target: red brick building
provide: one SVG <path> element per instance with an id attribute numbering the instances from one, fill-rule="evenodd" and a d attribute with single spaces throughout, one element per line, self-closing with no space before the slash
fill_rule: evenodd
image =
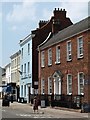
<path id="1" fill-rule="evenodd" d="M 65 95 L 72 96 L 70 95 L 77 96 L 81 96 L 83 97 L 82 102 L 90 103 L 90 17 L 83 19 L 83 20 L 64 29 L 60 31 L 55 35 L 48 39 L 40 45 L 38 46 L 39 56 L 39 74 L 38 72 L 39 78 L 39 94 L 54 95 Z M 74 97 L 73 101 L 74 103 L 76 99 L 79 103 L 79 97 Z M 55 96 L 54 99 L 56 99 Z"/>
<path id="2" fill-rule="evenodd" d="M 60 10 L 55 8 L 55 10 L 53 12 L 54 14 L 49 21 L 40 21 L 39 24 L 39 28 L 36 28 L 38 29 L 32 31 L 32 34 L 35 34 L 35 37 L 32 38 L 32 47 L 33 45 L 32 50 L 32 55 L 33 53 L 32 60 L 32 67 L 33 65 L 32 69 L 33 77 L 32 75 L 33 88 L 35 88 L 37 92 L 38 86 L 38 55 L 37 46 L 43 42 L 48 36 L 49 34 L 50 36 L 50 31 L 53 35 L 55 34 L 59 31 L 71 25 L 72 25 L 72 23 L 70 19 L 66 17 L 66 13 L 65 8 L 63 11 L 62 9 Z"/>

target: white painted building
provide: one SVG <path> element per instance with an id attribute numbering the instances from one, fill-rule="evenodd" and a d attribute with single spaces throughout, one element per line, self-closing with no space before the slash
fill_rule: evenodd
<path id="1" fill-rule="evenodd" d="M 7 83 L 11 83 L 11 63 L 10 63 L 5 66 L 6 72 L 6 81 Z"/>
<path id="2" fill-rule="evenodd" d="M 21 67 L 20 71 L 21 73 L 20 84 L 20 97 L 23 97 L 25 101 L 27 101 L 29 104 L 30 100 L 30 94 L 33 94 L 32 81 L 32 38 L 33 36 L 32 35 L 28 35 L 28 36 L 21 40 L 20 39 L 20 43 L 18 44 L 20 44 L 21 56 L 21 61 L 20 64 L 21 62 L 20 69 Z"/>
<path id="3" fill-rule="evenodd" d="M 0 98 L 2 98 L 2 68 L 0 66 Z"/>

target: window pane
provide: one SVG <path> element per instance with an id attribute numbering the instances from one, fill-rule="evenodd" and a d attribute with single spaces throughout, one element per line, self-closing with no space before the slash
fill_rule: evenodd
<path id="1" fill-rule="evenodd" d="M 71 42 L 67 42 L 67 60 L 71 60 L 72 59 L 71 50 Z"/>
<path id="2" fill-rule="evenodd" d="M 52 63 L 52 52 L 50 48 L 48 51 L 48 65 L 51 65 Z"/>
<path id="3" fill-rule="evenodd" d="M 79 88 L 80 94 L 84 93 L 84 74 L 83 73 L 79 73 Z"/>

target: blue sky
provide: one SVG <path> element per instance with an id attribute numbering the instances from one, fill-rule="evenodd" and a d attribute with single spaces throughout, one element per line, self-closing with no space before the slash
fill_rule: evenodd
<path id="1" fill-rule="evenodd" d="M 28 0 L 1 0 L 0 5 L 0 51 L 1 51 L 0 55 L 1 57 L 0 62 L 0 66 L 3 66 L 9 63 L 10 61 L 10 57 L 11 55 L 19 50 L 19 41 L 25 37 L 29 34 L 30 34 L 32 30 L 36 29 L 40 20 L 49 20 L 53 14 L 53 11 L 55 8 L 66 9 L 67 13 L 67 17 L 68 17 L 73 21 L 71 22 L 75 23 L 87 17 L 88 15 L 88 0 L 83 0 L 83 2 L 74 2 L 74 0 L 65 0 L 65 2 L 61 0 L 53 0 L 53 2 L 50 1 L 52 0 L 46 0 L 42 2 L 37 0 L 32 0 L 32 2 L 31 2 Z"/>

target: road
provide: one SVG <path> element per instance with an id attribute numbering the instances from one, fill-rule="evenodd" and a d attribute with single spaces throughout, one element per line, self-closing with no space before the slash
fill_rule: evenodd
<path id="1" fill-rule="evenodd" d="M 32 109 L 32 106 L 29 104 L 25 104 L 14 102 L 15 103 L 10 103 L 10 107 L 3 107 L 1 108 L 0 106 L 0 112 L 2 112 L 2 118 L 5 119 L 3 118 L 8 118 L 8 119 L 9 120 L 9 118 L 53 118 L 53 119 L 58 118 L 56 119 L 61 118 L 77 118 L 78 120 L 82 119 L 80 120 L 86 120 L 88 117 L 88 113 L 72 112 L 74 111 L 61 110 L 48 107 L 44 108 L 39 107 L 39 109 L 38 113 L 34 113 Z"/>

